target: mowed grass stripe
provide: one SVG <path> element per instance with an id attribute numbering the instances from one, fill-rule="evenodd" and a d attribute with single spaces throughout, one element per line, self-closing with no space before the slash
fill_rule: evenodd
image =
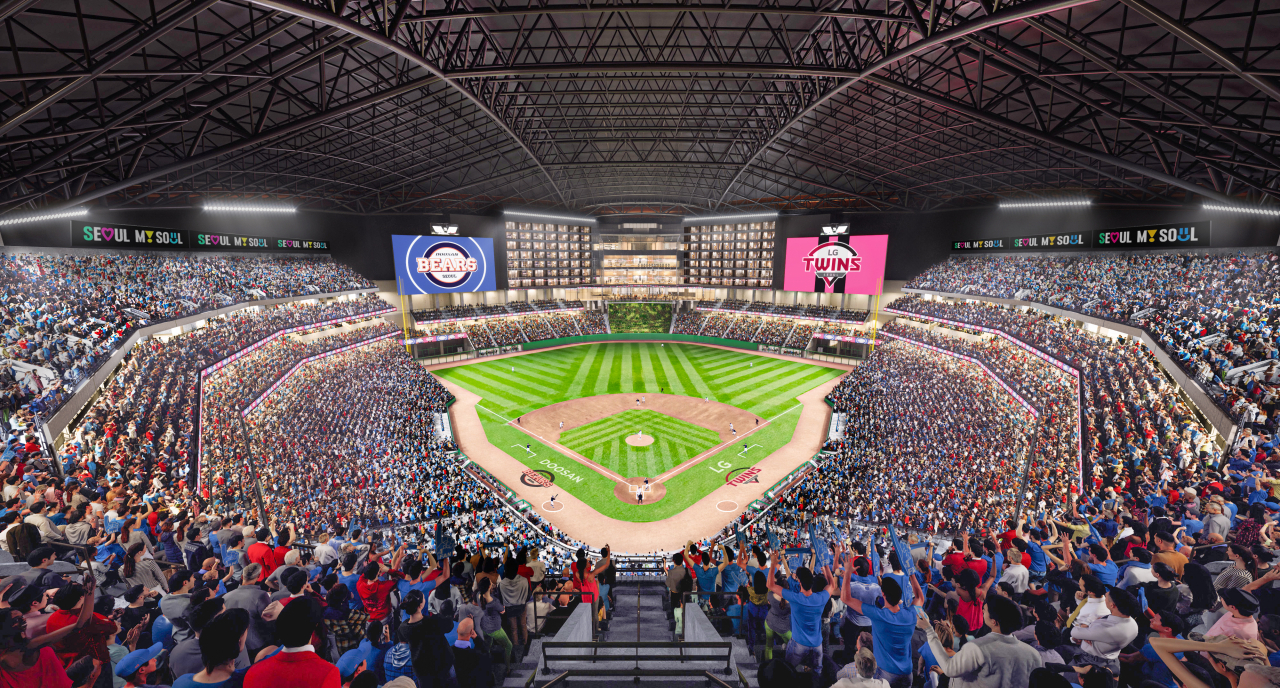
<path id="1" fill-rule="evenodd" d="M 535 380 L 544 379 L 540 377 L 535 378 L 522 373 L 519 369 L 514 373 L 509 372 L 511 368 L 507 367 L 496 370 L 492 369 L 485 371 L 476 371 L 476 376 L 493 389 L 516 390 L 526 395 L 546 395 L 555 394 L 559 391 L 551 387 L 540 384 Z"/>
<path id="2" fill-rule="evenodd" d="M 712 396 L 712 390 L 707 386 L 702 377 L 688 359 L 683 346 L 674 346 L 673 356 L 680 365 L 677 369 L 682 378 L 686 383 L 686 389 L 691 389 L 698 398 Z"/>
<path id="3" fill-rule="evenodd" d="M 653 392 L 668 387 L 667 380 L 658 376 L 653 363 L 654 349 L 659 348 L 649 344 L 642 346 L 638 356 L 641 367 L 641 373 L 646 382 L 647 386 L 646 391 Z"/>
<path id="4" fill-rule="evenodd" d="M 729 373 L 720 378 L 722 382 L 722 392 L 727 394 L 734 395 L 741 390 L 753 388 L 763 382 L 770 381 L 789 376 L 798 371 L 810 371 L 813 367 L 783 362 L 779 362 L 779 365 L 763 366 L 757 366 L 753 368 L 747 368 Z"/>
<path id="5" fill-rule="evenodd" d="M 611 383 L 615 376 L 614 367 L 615 353 L 617 350 L 617 346 L 606 346 L 603 359 L 597 375 L 594 387 L 594 395 L 609 394 Z"/>
<path id="6" fill-rule="evenodd" d="M 601 345 L 597 344 L 593 344 L 587 347 L 579 347 L 586 350 L 584 354 L 579 361 L 573 373 L 573 381 L 566 393 L 567 398 L 575 398 L 579 396 L 584 385 L 587 379 L 587 374 L 595 363 L 600 350 Z"/>
<path id="7" fill-rule="evenodd" d="M 692 387 L 686 387 L 687 378 L 683 378 L 678 374 L 677 370 L 673 365 L 668 353 L 668 349 L 673 347 L 663 347 L 658 347 L 656 356 L 666 376 L 666 381 L 670 387 L 671 393 L 679 395 L 686 395 L 693 396 L 688 391 Z"/>
<path id="8" fill-rule="evenodd" d="M 482 397 L 485 405 L 507 415 L 524 406 L 525 402 L 513 400 L 504 396 L 498 391 L 503 388 L 493 386 L 489 379 L 475 372 L 455 372 L 451 369 L 449 375 L 443 377 L 479 393 Z"/>
<path id="9" fill-rule="evenodd" d="M 635 391 L 635 377 L 632 373 L 632 355 L 633 345 L 629 343 L 621 345 L 621 353 L 619 365 L 619 374 L 617 377 L 619 385 L 619 391 L 623 393 L 629 393 Z"/>
<path id="10" fill-rule="evenodd" d="M 744 401 L 749 401 L 758 397 L 766 392 L 777 390 L 784 387 L 789 388 L 803 383 L 811 379 L 822 377 L 818 371 L 801 367 L 791 367 L 780 372 L 776 375 L 750 380 L 727 387 L 725 391 Z"/>

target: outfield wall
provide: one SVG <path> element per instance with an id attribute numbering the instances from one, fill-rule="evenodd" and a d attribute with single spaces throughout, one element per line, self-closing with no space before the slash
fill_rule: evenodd
<path id="1" fill-rule="evenodd" d="M 591 342 L 654 341 L 666 342 L 670 341 L 725 346 L 754 351 L 758 351 L 758 344 L 753 342 L 745 342 L 738 340 L 704 336 L 664 333 L 616 333 L 612 334 L 604 334 L 584 335 L 535 341 L 522 344 L 522 351 L 530 351 L 544 348 Z"/>

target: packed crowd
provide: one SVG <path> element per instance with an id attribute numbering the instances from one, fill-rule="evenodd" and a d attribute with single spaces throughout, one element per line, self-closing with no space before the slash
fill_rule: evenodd
<path id="1" fill-rule="evenodd" d="M 576 318 L 570 315 L 566 315 L 552 314 L 545 317 L 545 321 L 549 327 L 553 337 L 560 337 L 577 336 L 581 334 L 576 325 Z"/>
<path id="2" fill-rule="evenodd" d="M 707 314 L 701 311 L 680 311 L 676 316 L 673 332 L 679 334 L 697 335 L 701 331 Z"/>
<path id="3" fill-rule="evenodd" d="M 483 322 L 467 323 L 464 328 L 468 336 L 468 338 L 476 349 L 490 349 L 496 346 L 487 328 Z"/>
<path id="4" fill-rule="evenodd" d="M 794 320 L 787 319 L 770 318 L 765 320 L 755 340 L 762 344 L 774 346 L 780 346 L 784 344 L 796 324 Z"/>
<path id="5" fill-rule="evenodd" d="M 201 370 L 243 350 L 281 330 L 341 318 L 354 318 L 387 308 L 384 302 L 371 295 L 358 298 L 321 304 L 287 304 L 261 311 L 243 311 L 225 316 L 200 329 L 172 337 L 154 338 L 139 343 L 127 354 L 120 370 L 106 385 L 71 433 L 71 438 L 62 446 L 58 458 L 66 475 L 102 475 L 160 484 L 170 496 L 195 488 L 195 481 L 187 479 L 197 459 L 194 437 L 198 430 L 198 381 Z M 242 481 L 244 473 L 234 473 L 224 480 Z"/>
<path id="6" fill-rule="evenodd" d="M 1125 255 L 954 257 L 931 268 L 906 286 L 922 289 L 1025 299 L 1112 320 L 1134 323 L 1146 329 L 1237 421 L 1255 422 L 1265 403 L 1274 411 L 1274 399 L 1280 391 L 1273 381 L 1275 369 L 1265 364 L 1280 357 L 1270 319 L 1280 306 L 1280 256 L 1268 251 L 1220 253 L 1148 253 Z M 1262 364 L 1245 371 L 1249 364 Z"/>
<path id="7" fill-rule="evenodd" d="M 844 432 L 839 441 L 829 441 L 823 448 L 833 454 L 828 465 L 779 500 L 784 508 L 874 523 L 895 522 L 926 531 L 951 532 L 998 522 L 1016 500 L 1029 446 L 1035 435 L 1035 419 L 976 365 L 906 343 L 892 342 L 877 348 L 867 362 L 853 369 L 829 395 L 835 413 L 843 414 Z"/>
<path id="8" fill-rule="evenodd" d="M 726 331 L 733 326 L 739 316 L 732 316 L 714 312 L 707 315 L 706 322 L 702 330 L 701 334 L 705 336 L 714 337 L 723 337 Z"/>
<path id="9" fill-rule="evenodd" d="M 727 338 L 736 339 L 742 341 L 754 341 L 755 336 L 760 327 L 762 322 L 762 318 L 754 316 L 740 316 L 736 321 L 723 336 Z"/>
<path id="10" fill-rule="evenodd" d="M 47 370 L 45 376 L 11 366 L 0 372 L 0 410 L 10 411 L 24 405 L 47 420 L 70 396 L 70 390 L 97 370 L 138 328 L 243 301 L 368 288 L 374 285 L 346 267 L 328 259 L 125 254 L 60 255 L 49 253 L 0 253 L 0 291 L 2 295 L 3 357 Z"/>
<path id="11" fill-rule="evenodd" d="M 282 521 L 291 521 L 313 533 L 335 525 L 377 527 L 425 520 L 493 507 L 490 493 L 463 479 L 458 463 L 444 460 L 444 454 L 457 448 L 440 434 L 436 414 L 444 412 L 453 396 L 394 342 L 379 342 L 320 359 L 302 367 L 244 419 L 250 443 L 247 451 L 261 465 L 260 476 L 267 511 Z M 241 378 L 238 370 L 218 378 Z M 348 522 L 329 521 L 340 517 Z"/>
<path id="12" fill-rule="evenodd" d="M 893 309 L 999 329 L 1080 371 L 1081 395 L 1084 402 L 1084 460 L 1094 489 L 1123 488 L 1123 475 L 1131 469 L 1149 465 L 1158 475 L 1184 469 L 1197 462 L 1220 467 L 1223 459 L 1210 434 L 1179 396 L 1177 387 L 1162 375 L 1157 361 L 1141 344 L 1128 340 L 1116 340 L 1081 329 L 1072 322 L 991 304 L 928 301 L 912 296 L 899 299 L 892 304 Z"/>
<path id="13" fill-rule="evenodd" d="M 610 331 L 603 312 L 594 310 L 584 310 L 577 315 L 577 324 L 583 335 L 596 334 L 606 334 Z"/>
<path id="14" fill-rule="evenodd" d="M 511 319 L 503 318 L 485 321 L 480 324 L 487 328 L 496 346 L 513 346 L 527 342 L 520 327 Z"/>
<path id="15" fill-rule="evenodd" d="M 549 326 L 545 318 L 540 316 L 526 316 L 515 319 L 519 327 L 522 331 L 528 341 L 534 341 L 548 339 L 552 338 L 556 336 Z"/>
<path id="16" fill-rule="evenodd" d="M 374 324 L 304 341 L 292 336 L 278 337 L 255 348 L 204 378 L 201 383 L 200 456 L 198 485 L 202 496 L 216 509 L 249 508 L 252 492 L 246 487 L 249 477 L 236 481 L 237 475 L 244 474 L 254 455 L 248 451 L 242 423 L 242 412 L 303 360 L 353 344 L 398 332 L 398 328 L 383 321 Z M 234 482 L 240 483 L 231 493 L 223 488 Z"/>
<path id="17" fill-rule="evenodd" d="M 814 325 L 803 323 L 797 323 L 795 327 L 791 332 L 784 345 L 791 348 L 802 349 L 806 348 L 812 339 L 814 329 Z"/>

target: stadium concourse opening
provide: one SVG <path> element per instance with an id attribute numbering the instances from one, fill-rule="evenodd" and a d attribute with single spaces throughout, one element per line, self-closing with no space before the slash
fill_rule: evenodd
<path id="1" fill-rule="evenodd" d="M 1253 0 L 779 1 L 322 2 L 293 0 L 0 0 L 0 517 L 0 688 L 540 688 L 621 681 L 675 688 L 1280 687 L 1280 51 L 1280 4 Z"/>

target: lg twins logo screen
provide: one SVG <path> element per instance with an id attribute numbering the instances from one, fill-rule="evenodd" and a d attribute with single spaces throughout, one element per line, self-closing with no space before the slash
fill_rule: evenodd
<path id="1" fill-rule="evenodd" d="M 496 289 L 496 278 L 493 261 L 493 243 L 491 239 L 483 238 L 409 236 L 393 235 L 393 245 L 401 294 L 424 294 L 491 291 Z"/>
<path id="2" fill-rule="evenodd" d="M 861 259 L 854 250 L 846 245 L 836 242 L 824 243 L 812 249 L 804 259 L 806 272 L 812 272 L 819 278 L 825 281 L 827 286 L 831 287 L 836 280 L 844 278 L 850 273 L 856 273 L 861 271 Z"/>
<path id="3" fill-rule="evenodd" d="M 881 292 L 887 246 L 887 235 L 863 235 L 859 236 L 839 236 L 799 237 L 787 239 L 783 290 L 792 291 L 875 295 Z"/>

